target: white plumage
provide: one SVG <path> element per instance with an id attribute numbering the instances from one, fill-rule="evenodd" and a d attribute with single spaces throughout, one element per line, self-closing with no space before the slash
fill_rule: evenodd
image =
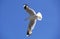
<path id="1" fill-rule="evenodd" d="M 36 20 L 40 20 L 41 22 L 42 18 L 42 15 L 39 11 L 36 15 L 36 12 L 27 5 L 25 3 L 24 8 L 25 9 L 28 14 L 29 12 L 30 17 L 27 19 L 30 20 L 28 27 L 27 34 L 27 36 L 31 35 L 32 33 L 33 28 L 34 29 L 36 22 Z"/>

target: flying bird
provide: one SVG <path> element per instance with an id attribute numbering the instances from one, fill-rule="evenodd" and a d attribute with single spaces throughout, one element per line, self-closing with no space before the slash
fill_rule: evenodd
<path id="1" fill-rule="evenodd" d="M 32 9 L 26 4 L 23 5 L 25 6 L 23 6 L 25 11 L 31 16 L 27 18 L 29 21 L 28 29 L 27 32 L 27 36 L 30 36 L 31 35 L 34 28 L 37 20 L 41 20 L 40 21 L 42 20 L 42 15 L 39 11 L 36 15 L 36 12 Z"/>

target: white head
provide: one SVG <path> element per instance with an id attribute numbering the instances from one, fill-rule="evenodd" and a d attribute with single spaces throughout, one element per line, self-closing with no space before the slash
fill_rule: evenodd
<path id="1" fill-rule="evenodd" d="M 38 20 L 42 20 L 42 15 L 39 11 L 36 15 Z"/>

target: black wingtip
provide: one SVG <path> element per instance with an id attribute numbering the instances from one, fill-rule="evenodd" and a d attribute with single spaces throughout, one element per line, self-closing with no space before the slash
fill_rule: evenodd
<path id="1" fill-rule="evenodd" d="M 24 9 L 26 9 L 26 5 L 25 4 Z"/>
<path id="2" fill-rule="evenodd" d="M 25 10 L 28 5 L 26 4 L 24 4 L 24 8 Z"/>
<path id="3" fill-rule="evenodd" d="M 29 32 L 27 30 L 27 35 L 29 35 Z"/>
<path id="4" fill-rule="evenodd" d="M 31 33 L 30 35 L 29 31 L 27 31 L 27 37 L 30 37 Z"/>

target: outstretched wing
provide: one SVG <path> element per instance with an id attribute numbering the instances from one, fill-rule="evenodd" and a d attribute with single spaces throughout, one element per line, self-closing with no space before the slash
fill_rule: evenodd
<path id="1" fill-rule="evenodd" d="M 28 35 L 30 35 L 35 26 L 36 22 L 36 19 L 32 19 L 31 21 L 30 19 L 30 22 L 28 26 L 27 36 Z"/>
<path id="2" fill-rule="evenodd" d="M 36 12 L 25 4 L 24 7 L 25 10 L 31 15 L 35 15 L 36 13 Z"/>
<path id="3" fill-rule="evenodd" d="M 33 30 L 36 23 L 36 19 L 32 19 L 31 21 L 30 19 L 30 22 L 28 26 L 30 26 L 28 28 L 32 30 Z"/>

